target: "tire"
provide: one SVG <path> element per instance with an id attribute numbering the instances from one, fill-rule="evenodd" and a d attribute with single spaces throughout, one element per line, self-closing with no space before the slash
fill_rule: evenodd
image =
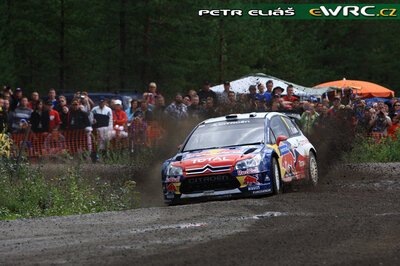
<path id="1" fill-rule="evenodd" d="M 280 175 L 279 164 L 276 158 L 274 158 L 272 159 L 271 168 L 271 178 L 273 193 L 274 195 L 281 194 L 282 192 L 282 181 Z"/>
<path id="2" fill-rule="evenodd" d="M 318 175 L 318 167 L 316 158 L 314 153 L 310 151 L 309 161 L 308 166 L 308 184 L 311 186 L 316 186 L 318 183 L 319 176 Z"/>

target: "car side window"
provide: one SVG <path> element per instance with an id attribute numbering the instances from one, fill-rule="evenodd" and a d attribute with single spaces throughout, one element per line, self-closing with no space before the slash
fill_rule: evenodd
<path id="1" fill-rule="evenodd" d="M 281 135 L 285 136 L 289 138 L 290 136 L 290 135 L 282 119 L 278 116 L 272 118 L 270 123 L 270 127 L 275 136 L 277 137 Z"/>
<path id="2" fill-rule="evenodd" d="M 300 132 L 294 122 L 290 119 L 286 117 L 283 117 L 284 121 L 287 126 L 289 130 L 290 135 L 292 136 L 296 136 L 300 134 Z"/>

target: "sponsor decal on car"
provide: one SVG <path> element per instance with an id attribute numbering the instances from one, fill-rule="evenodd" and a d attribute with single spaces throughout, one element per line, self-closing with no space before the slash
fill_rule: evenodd
<path id="1" fill-rule="evenodd" d="M 192 162 L 193 164 L 207 162 L 216 162 L 229 161 L 229 159 L 227 157 L 223 156 L 222 157 L 218 156 L 216 157 L 204 158 L 194 159 Z"/>
<path id="2" fill-rule="evenodd" d="M 285 143 L 284 145 L 279 146 L 279 151 L 280 149 L 281 156 L 283 156 L 289 153 L 290 152 L 288 147 Z"/>
<path id="3" fill-rule="evenodd" d="M 239 120 L 237 121 L 221 122 L 212 123 L 210 126 L 216 127 L 217 126 L 226 126 L 231 125 L 244 124 L 251 123 L 250 120 Z"/>
<path id="4" fill-rule="evenodd" d="M 260 188 L 260 186 L 251 186 L 247 188 L 249 189 L 247 190 L 252 191 L 259 190 Z"/>
<path id="5" fill-rule="evenodd" d="M 226 175 L 215 175 L 211 176 L 205 176 L 193 178 L 188 178 L 187 181 L 190 184 L 194 184 L 215 182 L 228 181 L 230 178 L 230 176 Z"/>
<path id="6" fill-rule="evenodd" d="M 237 171 L 238 175 L 245 175 L 258 173 L 260 171 L 256 168 L 250 168 L 252 169 L 248 169 L 244 171 L 239 170 Z"/>
<path id="7" fill-rule="evenodd" d="M 169 183 L 179 183 L 180 181 L 180 177 L 168 177 L 167 179 L 166 177 L 166 182 Z"/>
<path id="8" fill-rule="evenodd" d="M 264 193 L 271 192 L 271 189 L 265 189 L 261 190 L 253 191 L 252 194 L 260 194 Z"/>

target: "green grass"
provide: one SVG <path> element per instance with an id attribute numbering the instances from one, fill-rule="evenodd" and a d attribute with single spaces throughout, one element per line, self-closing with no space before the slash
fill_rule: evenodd
<path id="1" fill-rule="evenodd" d="M 0 219 L 10 219 L 40 217 L 90 213 L 106 211 L 112 211 L 129 209 L 137 206 L 138 200 L 138 194 L 135 190 L 135 181 L 128 180 L 121 184 L 113 185 L 108 181 L 97 178 L 93 178 L 89 180 L 82 177 L 79 167 L 75 168 L 71 168 L 66 172 L 50 178 L 45 178 L 41 169 L 25 162 L 20 165 L 18 173 L 16 171 L 16 166 L 13 160 L 2 158 L 0 164 Z"/>
<path id="2" fill-rule="evenodd" d="M 382 139 L 378 144 L 374 139 L 370 138 L 362 138 L 358 139 L 354 145 L 352 150 L 348 153 L 344 155 L 344 161 L 347 162 L 357 163 L 380 162 L 400 162 L 400 132 L 397 133 L 397 139 L 387 138 Z"/>

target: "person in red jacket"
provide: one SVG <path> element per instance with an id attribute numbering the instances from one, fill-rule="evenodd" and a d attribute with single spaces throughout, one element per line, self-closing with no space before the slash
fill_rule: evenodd
<path id="1" fill-rule="evenodd" d="M 61 122 L 60 116 L 58 112 L 57 111 L 53 109 L 53 103 L 50 99 L 46 104 L 47 111 L 49 112 L 49 132 L 52 132 L 54 128 L 55 129 L 58 129 Z"/>
<path id="2" fill-rule="evenodd" d="M 116 136 L 125 137 L 129 136 L 128 135 L 128 134 L 125 130 L 127 125 L 128 119 L 127 115 L 123 109 L 122 108 L 122 104 L 121 100 L 115 100 L 114 104 L 113 117 L 113 123 L 115 131 Z"/>

